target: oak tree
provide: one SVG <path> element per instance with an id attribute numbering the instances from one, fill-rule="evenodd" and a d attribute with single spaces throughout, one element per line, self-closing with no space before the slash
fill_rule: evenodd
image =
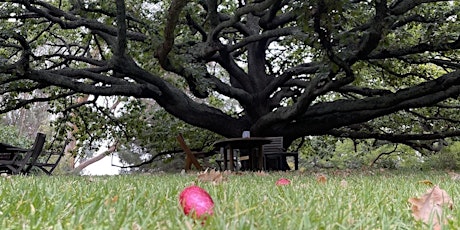
<path id="1" fill-rule="evenodd" d="M 170 114 L 190 124 L 227 137 L 240 137 L 243 130 L 250 130 L 253 136 L 284 136 L 287 145 L 298 138 L 310 135 L 330 135 L 338 137 L 372 138 L 407 144 L 419 148 L 430 148 L 429 140 L 459 136 L 460 52 L 460 3 L 456 1 L 428 0 L 241 0 L 197 0 L 193 1 L 179 0 L 119 0 L 106 2 L 87 0 L 58 1 L 24 0 L 5 0 L 0 2 L 0 111 L 4 113 L 41 101 L 59 102 L 63 112 L 86 104 L 71 104 L 72 99 L 84 94 L 97 98 L 115 96 L 153 100 Z M 225 106 L 215 106 L 211 100 L 220 100 L 237 105 L 237 110 L 230 110 Z M 19 97 L 23 93 L 31 93 L 35 91 L 43 92 L 32 98 Z"/>

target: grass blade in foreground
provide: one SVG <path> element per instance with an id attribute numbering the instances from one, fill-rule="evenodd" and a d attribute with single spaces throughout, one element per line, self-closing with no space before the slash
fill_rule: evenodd
<path id="1" fill-rule="evenodd" d="M 91 177 L 67 176 L 38 177 L 34 176 L 14 176 L 10 178 L 0 178 L 0 229 L 190 229 L 367 229 L 420 229 L 424 223 L 415 221 L 411 214 L 408 198 L 423 193 L 428 186 L 417 181 L 428 180 L 441 186 L 455 201 L 459 194 L 458 181 L 454 181 L 444 172 L 417 173 L 385 172 L 360 172 L 348 174 L 336 174 L 332 172 L 323 172 L 327 177 L 327 183 L 319 183 L 314 174 L 304 173 L 274 173 L 263 176 L 251 173 L 240 175 L 230 175 L 227 181 L 218 184 L 198 181 L 196 175 L 187 175 L 169 174 Z M 214 202 L 214 213 L 203 226 L 184 214 L 178 202 L 179 193 L 194 182 L 209 193 Z M 276 181 L 282 177 L 289 179 L 291 183 L 285 186 L 275 186 Z M 454 229 L 458 224 L 458 218 L 452 218 L 447 224 L 447 229 Z M 445 215 L 460 216 L 458 209 L 454 209 Z"/>

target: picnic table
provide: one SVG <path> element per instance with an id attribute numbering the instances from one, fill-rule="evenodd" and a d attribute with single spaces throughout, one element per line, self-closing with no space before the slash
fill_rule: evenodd
<path id="1" fill-rule="evenodd" d="M 245 149 L 249 150 L 250 157 L 249 158 L 250 164 L 249 166 L 250 170 L 263 170 L 263 151 L 262 146 L 271 142 L 271 140 L 263 137 L 246 137 L 242 138 L 229 138 L 218 141 L 214 143 L 215 148 L 220 148 L 223 155 L 225 171 L 227 168 L 227 148 L 229 155 L 229 163 L 230 170 L 234 170 L 234 156 L 233 149 Z M 256 150 L 256 154 L 252 153 Z"/>

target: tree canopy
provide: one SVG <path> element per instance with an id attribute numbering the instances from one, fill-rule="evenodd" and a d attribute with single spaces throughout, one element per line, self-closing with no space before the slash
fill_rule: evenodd
<path id="1" fill-rule="evenodd" d="M 355 138 L 373 138 L 407 144 L 417 148 L 432 148 L 426 141 L 459 136 L 460 54 L 460 2 L 428 0 L 242 0 L 238 1 L 218 0 L 149 0 L 141 1 L 125 0 L 109 1 L 75 0 L 69 1 L 9 0 L 0 2 L 0 112 L 5 113 L 40 101 L 51 101 L 61 103 L 53 108 L 63 112 L 88 103 L 75 103 L 80 95 L 92 95 L 96 98 L 112 96 L 153 100 L 170 114 L 190 124 L 227 137 L 240 137 L 243 130 L 250 130 L 253 136 L 284 136 L 287 145 L 298 138 L 310 135 L 326 135 Z M 41 91 L 32 98 L 20 95 Z M 236 109 L 228 109 L 227 103 L 232 103 Z"/>

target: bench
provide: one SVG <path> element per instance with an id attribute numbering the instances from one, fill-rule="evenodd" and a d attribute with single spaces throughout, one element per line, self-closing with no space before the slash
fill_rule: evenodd
<path id="1" fill-rule="evenodd" d="M 43 149 L 45 141 L 46 135 L 42 133 L 37 133 L 36 139 L 32 148 L 27 150 L 23 150 L 18 148 L 17 150 L 11 149 L 11 157 L 7 159 L 0 160 L 0 172 L 5 172 L 9 174 L 27 174 L 31 171 L 32 166 L 37 160 L 39 156 Z"/>

